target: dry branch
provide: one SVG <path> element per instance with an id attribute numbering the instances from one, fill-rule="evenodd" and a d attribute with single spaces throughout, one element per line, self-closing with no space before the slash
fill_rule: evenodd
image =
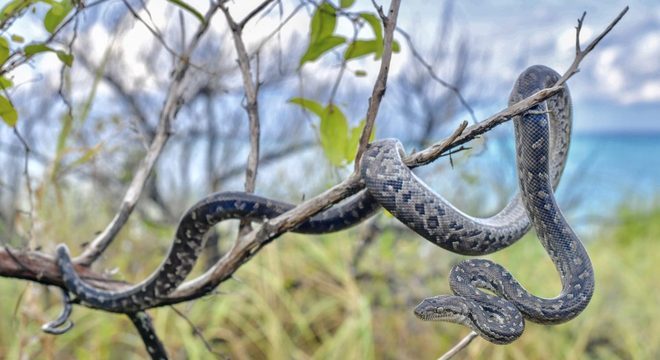
<path id="1" fill-rule="evenodd" d="M 358 148 L 355 159 L 355 169 L 358 169 L 361 157 L 365 150 L 370 137 L 373 131 L 374 126 L 379 107 L 386 90 L 387 81 L 392 53 L 393 39 L 393 35 L 396 25 L 400 4 L 400 0 L 392 0 L 387 16 L 384 15 L 380 7 L 376 6 L 384 25 L 384 48 L 379 71 L 369 102 L 366 118 L 366 123 L 360 137 Z"/>
<path id="2" fill-rule="evenodd" d="M 196 48 L 208 28 L 210 21 L 223 2 L 218 2 L 209 8 L 205 16 L 205 21 L 201 23 L 184 53 L 179 57 L 171 76 L 172 80 L 166 98 L 165 102 L 160 114 L 155 136 L 144 158 L 136 172 L 123 198 L 118 212 L 107 226 L 85 249 L 81 255 L 74 259 L 75 263 L 86 266 L 90 266 L 112 242 L 123 227 L 134 209 L 152 170 L 171 134 L 171 125 L 184 101 L 183 95 L 184 91 L 184 79 L 190 64 L 189 59 L 192 53 Z"/>

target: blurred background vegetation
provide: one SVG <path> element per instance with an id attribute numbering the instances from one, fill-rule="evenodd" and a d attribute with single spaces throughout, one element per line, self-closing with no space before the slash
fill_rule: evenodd
<path id="1" fill-rule="evenodd" d="M 0 126 L 0 236 L 5 244 L 51 252 L 57 243 L 67 243 L 75 252 L 105 227 L 114 214 L 156 128 L 174 58 L 198 25 L 195 15 L 165 1 L 117 1 L 93 1 L 48 44 L 55 50 L 42 52 L 5 76 L 13 85 L 2 90 L 19 114 L 16 127 Z M 430 244 L 382 213 L 361 226 L 339 233 L 316 237 L 286 234 L 270 245 L 207 298 L 169 308 L 151 310 L 157 330 L 173 358 L 292 359 L 427 359 L 439 356 L 469 332 L 463 326 L 422 322 L 411 311 L 425 297 L 448 292 L 447 277 L 450 267 L 462 259 Z M 512 345 L 496 346 L 477 338 L 458 358 L 529 359 L 660 359 L 659 263 L 660 242 L 660 132 L 576 132 L 568 167 L 558 193 L 560 205 L 585 242 L 596 270 L 596 294 L 586 311 L 575 320 L 555 327 L 528 323 L 524 335 Z M 341 48 L 300 66 L 308 42 L 309 24 L 319 1 L 275 1 L 243 31 L 259 75 L 262 150 L 257 194 L 297 203 L 341 181 L 351 169 L 350 159 L 337 159 L 327 152 L 319 119 L 290 102 L 293 98 L 303 98 L 340 107 L 349 129 L 359 127 L 379 64 L 372 55 L 346 61 Z M 219 15 L 192 58 L 194 64 L 185 80 L 186 102 L 174 123 L 174 132 L 132 218 L 95 268 L 119 279 L 138 282 L 156 268 L 169 247 L 179 216 L 203 195 L 222 190 L 241 190 L 249 144 L 242 83 L 227 25 Z M 429 10 L 428 5 L 402 4 L 402 32 L 394 35 L 400 48 L 394 58 L 387 92 L 377 123 L 377 138 L 399 137 L 409 150 L 423 148 L 446 137 L 460 120 L 473 118 L 454 93 L 431 78 L 436 74 L 459 89 L 480 119 L 505 106 L 508 90 L 518 72 L 535 60 L 520 54 L 515 61 L 519 68 L 501 83 L 478 75 L 497 71 L 496 55 L 469 34 L 469 25 L 454 20 L 459 5 L 448 0 Z M 0 359 L 121 359 L 146 357 L 141 340 L 126 317 L 75 307 L 73 329 L 60 337 L 43 334 L 39 327 L 61 310 L 56 290 L 2 277 L 0 291 Z M 510 125 L 506 125 L 469 144 L 470 148 L 418 171 L 420 176 L 459 207 L 474 215 L 487 215 L 502 207 L 517 187 Z M 512 247 L 488 257 L 504 265 L 535 295 L 553 297 L 560 290 L 558 274 L 532 233 Z M 35 2 L 11 23 L 0 22 L 1 34 L 12 51 L 46 39 L 51 32 L 44 21 L 60 3 L 72 14 L 77 2 Z M 195 275 L 221 257 L 236 237 L 237 222 L 225 222 L 212 233 Z M 585 75 L 576 76 L 576 124 L 599 117 L 579 103 L 594 86 L 584 85 L 601 62 L 583 64 Z M 340 14 L 336 33 L 363 39 L 377 36 L 370 24 Z M 370 1 L 358 1 L 345 12 L 376 14 Z M 237 19 L 261 2 L 229 3 Z M 409 25 L 422 12 L 434 35 Z M 650 125 L 654 114 L 645 103 L 636 113 Z M 597 23 L 604 24 L 621 9 L 609 6 Z M 615 43 L 602 43 L 602 54 L 630 38 L 613 36 Z M 567 29 L 546 25 L 552 39 Z M 567 13 L 571 28 L 580 12 Z M 201 12 L 209 4 L 190 1 Z"/>

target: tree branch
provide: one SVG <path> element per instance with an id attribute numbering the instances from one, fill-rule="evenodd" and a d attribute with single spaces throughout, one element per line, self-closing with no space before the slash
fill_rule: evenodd
<path id="1" fill-rule="evenodd" d="M 359 168 L 360 159 L 365 150 L 374 127 L 375 121 L 381 101 L 385 93 L 392 53 L 393 35 L 396 25 L 400 4 L 400 0 L 391 0 L 388 16 L 384 16 L 381 9 L 377 7 L 383 22 L 384 28 L 384 48 L 379 71 L 369 102 L 366 118 L 365 126 L 361 134 L 355 160 L 355 171 Z"/>
<path id="2" fill-rule="evenodd" d="M 468 346 L 478 335 L 476 332 L 472 331 L 458 343 L 448 351 L 437 360 L 449 360 L 459 352 Z"/>
<path id="3" fill-rule="evenodd" d="M 187 48 L 178 61 L 172 74 L 172 79 L 163 108 L 160 115 L 156 133 L 146 155 L 132 180 L 125 194 L 117 214 L 108 225 L 85 249 L 81 255 L 73 260 L 78 264 L 89 266 L 96 260 L 111 243 L 127 221 L 135 206 L 143 190 L 147 180 L 154 166 L 171 134 L 171 125 L 184 101 L 183 94 L 184 90 L 183 81 L 190 64 L 188 60 L 199 43 L 201 38 L 208 28 L 211 19 L 223 2 L 219 2 L 209 8 L 205 16 L 205 21 L 200 25 Z"/>

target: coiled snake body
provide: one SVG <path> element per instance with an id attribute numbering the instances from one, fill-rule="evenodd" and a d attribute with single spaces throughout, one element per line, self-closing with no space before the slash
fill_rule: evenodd
<path id="1" fill-rule="evenodd" d="M 369 146 L 362 159 L 361 170 L 367 189 L 344 204 L 327 210 L 297 227 L 295 231 L 306 233 L 322 233 L 341 230 L 360 222 L 374 213 L 382 205 L 408 226 L 437 245 L 454 252 L 469 255 L 487 254 L 508 246 L 524 235 L 530 227 L 529 214 L 544 245 L 558 266 L 565 289 L 557 299 L 537 299 L 523 290 L 503 268 L 484 260 L 465 261 L 451 272 L 451 286 L 457 296 L 428 298 L 415 310 L 419 317 L 426 319 L 440 319 L 465 323 L 476 330 L 489 341 L 503 343 L 511 341 L 521 334 L 523 322 L 518 309 L 528 318 L 541 322 L 559 322 L 574 316 L 585 307 L 593 290 L 593 276 L 588 258 L 581 245 L 564 220 L 554 202 L 553 187 L 557 185 L 565 164 L 571 128 L 571 113 L 570 98 L 566 91 L 548 101 L 548 111 L 554 118 L 549 125 L 545 114 L 528 115 L 516 121 L 518 168 L 522 190 L 501 212 L 490 218 L 478 219 L 465 215 L 423 184 L 401 161 L 401 145 L 392 140 L 379 141 Z M 258 221 L 277 216 L 292 208 L 292 205 L 238 192 L 225 192 L 209 196 L 195 205 L 183 216 L 168 255 L 159 268 L 146 280 L 123 291 L 113 292 L 97 289 L 82 281 L 74 269 L 66 245 L 60 245 L 57 250 L 57 262 L 68 290 L 89 306 L 113 312 L 134 313 L 148 308 L 176 289 L 190 272 L 203 246 L 204 234 L 221 220 L 242 218 Z M 529 69 L 521 76 L 532 79 L 517 81 L 512 100 L 519 100 L 539 89 L 553 84 L 556 74 L 548 68 L 537 66 Z M 484 287 L 502 296 L 507 300 L 480 292 L 474 287 Z"/>
<path id="2" fill-rule="evenodd" d="M 554 324 L 567 321 L 578 315 L 588 305 L 594 290 L 594 275 L 589 257 L 584 247 L 563 216 L 555 200 L 551 183 L 553 174 L 552 167 L 551 148 L 554 144 L 550 135 L 553 121 L 557 121 L 557 115 L 562 113 L 562 104 L 571 106 L 567 91 L 556 99 L 538 105 L 514 120 L 516 145 L 517 169 L 523 202 L 541 243 L 549 254 L 559 273 L 563 289 L 557 297 L 549 299 L 536 297 L 524 289 L 505 268 L 489 260 L 477 259 L 465 260 L 454 267 L 450 274 L 450 286 L 455 296 L 442 295 L 426 299 L 415 308 L 415 314 L 422 319 L 448 321 L 467 325 L 488 341 L 500 344 L 510 343 L 520 336 L 524 329 L 523 317 L 537 323 Z M 546 87 L 552 86 L 559 78 L 558 74 L 545 66 L 535 66 L 526 70 L 518 79 L 511 96 L 511 101 L 516 101 Z M 482 292 L 479 288 L 495 292 L 498 296 Z M 377 200 L 380 196 L 372 191 Z"/>

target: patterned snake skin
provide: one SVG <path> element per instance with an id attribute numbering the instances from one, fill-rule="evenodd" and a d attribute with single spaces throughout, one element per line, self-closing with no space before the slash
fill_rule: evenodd
<path id="1" fill-rule="evenodd" d="M 450 274 L 450 287 L 456 296 L 443 295 L 425 299 L 415 308 L 415 314 L 422 319 L 454 322 L 468 326 L 488 341 L 499 344 L 510 343 L 519 337 L 524 329 L 524 317 L 531 321 L 544 324 L 555 324 L 567 321 L 578 315 L 588 305 L 594 290 L 594 274 L 588 254 L 578 238 L 564 218 L 555 200 L 551 180 L 556 173 L 552 168 L 552 126 L 557 114 L 565 113 L 570 104 L 568 92 L 552 100 L 538 105 L 514 120 L 516 145 L 518 177 L 523 201 L 540 241 L 558 270 L 562 285 L 561 293 L 557 297 L 549 299 L 536 297 L 524 289 L 505 268 L 489 260 L 479 259 L 466 260 L 453 267 Z M 389 141 L 372 147 L 367 158 L 373 159 L 384 169 L 375 177 L 366 176 L 369 192 L 398 218 L 403 210 L 387 198 L 399 199 L 418 194 L 418 192 L 402 192 L 400 184 L 392 181 L 402 177 L 400 173 L 410 171 L 398 159 L 399 150 L 395 142 Z M 443 231 L 456 229 L 457 225 L 469 236 L 487 237 L 497 240 L 503 235 L 488 227 L 465 229 L 466 225 L 455 219 L 457 210 L 445 207 L 431 209 L 425 197 L 421 200 L 411 197 L 409 201 L 414 204 L 421 204 L 410 217 L 416 217 L 418 222 L 431 222 Z M 512 92 L 511 101 L 526 97 L 543 88 L 553 85 L 560 77 L 552 70 L 543 66 L 532 66 L 520 75 Z M 467 243 L 451 243 L 451 247 L 455 248 Z M 499 296 L 483 292 L 479 288 L 491 291 Z M 429 190 L 419 184 L 420 192 Z"/>
<path id="2" fill-rule="evenodd" d="M 240 192 L 221 192 L 209 196 L 190 208 L 180 221 L 175 238 L 164 261 L 154 273 L 142 282 L 122 291 L 115 292 L 98 289 L 84 282 L 75 271 L 66 245 L 60 244 L 57 248 L 57 264 L 61 271 L 66 288 L 88 306 L 118 313 L 131 313 L 146 309 L 176 289 L 191 271 L 203 247 L 205 234 L 215 225 L 224 220 L 233 219 L 247 219 L 258 221 L 275 217 L 293 208 L 294 205 Z M 363 191 L 342 205 L 328 209 L 298 226 L 294 231 L 299 233 L 316 234 L 343 230 L 360 222 L 374 214 L 380 207 L 367 192 Z"/>

